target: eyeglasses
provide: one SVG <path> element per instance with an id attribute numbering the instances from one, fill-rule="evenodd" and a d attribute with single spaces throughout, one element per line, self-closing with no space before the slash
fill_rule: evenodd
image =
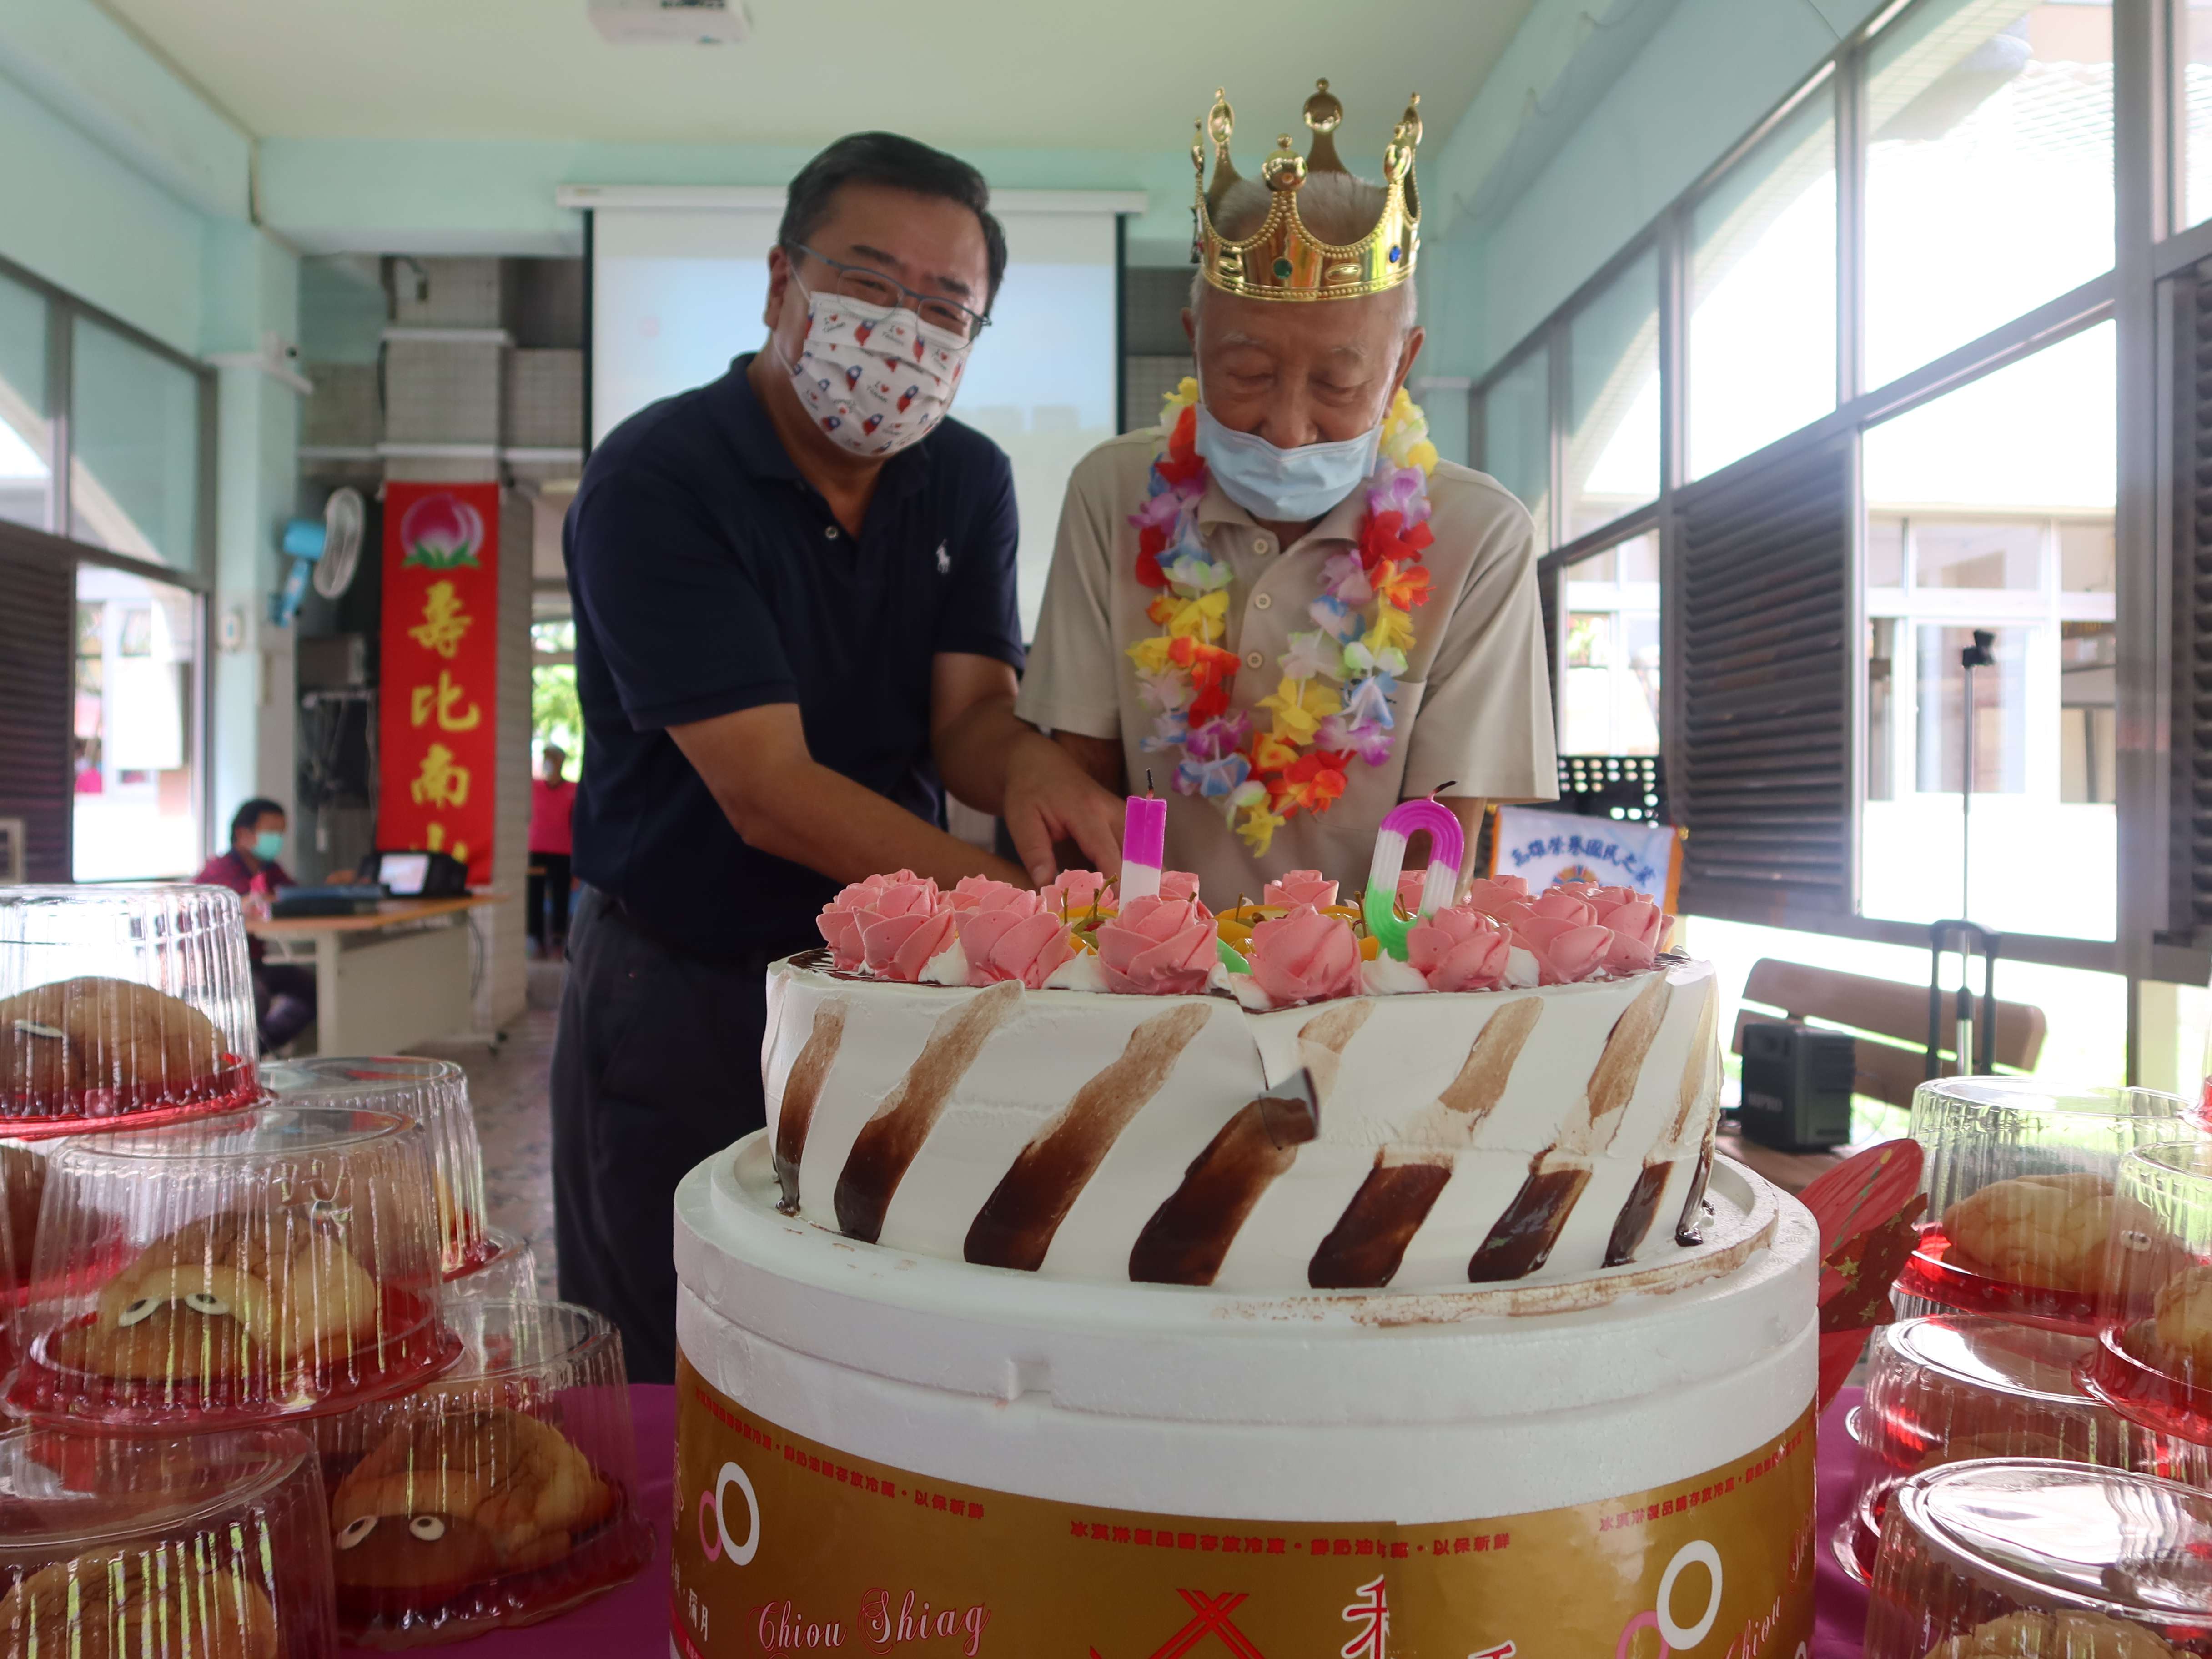
<path id="1" fill-rule="evenodd" d="M 804 244 L 786 244 L 787 252 L 802 253 L 833 272 L 832 291 L 840 297 L 887 307 L 912 309 L 923 322 L 972 342 L 993 319 L 951 299 L 925 295 L 879 271 L 828 258 Z"/>

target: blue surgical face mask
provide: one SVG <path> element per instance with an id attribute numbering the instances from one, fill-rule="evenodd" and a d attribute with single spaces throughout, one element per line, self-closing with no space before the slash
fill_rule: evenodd
<path id="1" fill-rule="evenodd" d="M 1355 439 L 1281 449 L 1255 434 L 1230 430 L 1212 416 L 1201 400 L 1195 418 L 1195 449 L 1207 465 L 1211 477 L 1231 500 L 1259 519 L 1279 522 L 1299 522 L 1319 518 L 1348 496 L 1373 472 L 1379 451 L 1381 422 Z"/>
<path id="2" fill-rule="evenodd" d="M 264 862 L 272 862 L 276 859 L 283 848 L 283 836 L 282 831 L 262 830 L 256 833 L 253 844 L 254 856 Z"/>

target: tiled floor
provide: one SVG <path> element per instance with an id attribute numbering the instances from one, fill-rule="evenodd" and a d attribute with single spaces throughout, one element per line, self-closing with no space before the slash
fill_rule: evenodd
<path id="1" fill-rule="evenodd" d="M 423 1051 L 458 1061 L 468 1073 L 471 1101 L 483 1146 L 488 1207 L 491 1222 L 526 1237 L 535 1249 L 540 1294 L 553 1297 L 556 1279 L 550 1175 L 550 1136 L 548 1079 L 564 968 L 559 963 L 533 962 L 529 964 L 529 1009 L 522 1019 L 508 1029 L 507 1041 L 495 1056 L 478 1045 L 424 1044 Z"/>

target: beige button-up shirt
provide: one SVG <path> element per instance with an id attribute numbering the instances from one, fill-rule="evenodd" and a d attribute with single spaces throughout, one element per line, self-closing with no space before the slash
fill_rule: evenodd
<path id="1" fill-rule="evenodd" d="M 1161 630 L 1145 613 L 1155 593 L 1135 577 L 1138 532 L 1128 518 L 1145 500 L 1158 437 L 1149 430 L 1121 435 L 1092 450 L 1071 475 L 1036 635 L 1016 707 L 1023 718 L 1045 729 L 1121 740 L 1130 787 L 1141 791 L 1148 766 L 1168 806 L 1165 853 L 1170 866 L 1197 872 L 1208 904 L 1224 908 L 1288 869 L 1316 868 L 1340 881 L 1348 901 L 1364 889 L 1379 821 L 1400 800 L 1437 792 L 1514 802 L 1557 797 L 1554 730 L 1541 629 L 1533 522 L 1519 501 L 1487 475 L 1441 462 L 1429 480 L 1434 542 L 1424 553 L 1432 597 L 1412 612 L 1415 641 L 1391 702 L 1399 738 L 1385 764 L 1350 763 L 1346 793 L 1319 817 L 1300 811 L 1274 834 L 1269 852 L 1255 857 L 1228 823 L 1223 802 L 1176 793 L 1171 782 L 1181 750 L 1144 750 L 1154 726 L 1126 647 Z M 1231 704 L 1266 731 L 1271 716 L 1255 704 L 1278 688 L 1289 635 L 1316 627 L 1310 614 L 1328 557 L 1353 545 L 1365 508 L 1364 489 L 1356 490 L 1288 549 L 1210 483 L 1197 513 L 1210 556 L 1234 572 L 1223 646 L 1241 658 Z"/>

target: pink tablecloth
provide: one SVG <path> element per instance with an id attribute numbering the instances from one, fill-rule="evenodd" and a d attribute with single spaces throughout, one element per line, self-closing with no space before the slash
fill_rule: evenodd
<path id="1" fill-rule="evenodd" d="M 675 1413 L 674 1389 L 666 1386 L 635 1385 L 631 1393 L 644 1509 L 656 1527 L 657 1548 L 653 1564 L 629 1583 L 565 1616 L 533 1628 L 490 1634 L 455 1647 L 471 1659 L 599 1659 L 659 1650 L 665 1640 Z M 1867 1595 L 1837 1566 L 1828 1544 L 1850 1497 L 1854 1454 L 1842 1418 L 1858 1400 L 1860 1390 L 1845 1389 L 1824 1418 L 1819 1439 L 1816 1630 L 1810 1659 L 1858 1659 Z"/>

